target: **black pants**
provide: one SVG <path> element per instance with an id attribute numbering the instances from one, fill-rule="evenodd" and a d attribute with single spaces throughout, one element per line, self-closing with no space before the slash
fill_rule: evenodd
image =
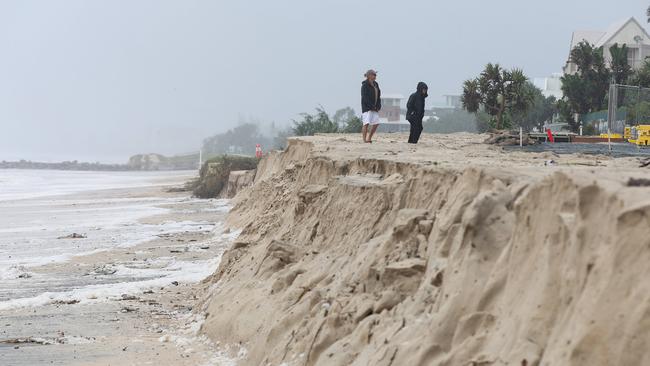
<path id="1" fill-rule="evenodd" d="M 412 120 L 414 121 L 409 121 L 410 125 L 410 133 L 408 143 L 411 143 L 416 144 L 418 141 L 420 137 L 423 127 L 422 120 Z"/>

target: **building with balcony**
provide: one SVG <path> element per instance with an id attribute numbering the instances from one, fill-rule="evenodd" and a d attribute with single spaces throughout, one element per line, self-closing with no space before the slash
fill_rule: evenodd
<path id="1" fill-rule="evenodd" d="M 410 129 L 410 123 L 405 119 L 406 109 L 402 107 L 402 102 L 406 98 L 400 94 L 382 94 L 382 108 L 379 113 L 380 117 L 380 124 L 378 128 L 379 132 L 391 133 L 396 132 L 408 132 Z M 424 121 L 430 118 L 439 119 L 437 118 L 435 108 L 425 109 Z M 454 109 L 458 107 L 450 105 L 446 109 Z M 447 98 L 448 101 L 452 99 Z M 460 97 L 458 96 L 458 102 Z"/>
<path id="2" fill-rule="evenodd" d="M 404 96 L 400 94 L 386 94 L 381 96 L 382 107 L 379 113 L 380 119 L 383 120 L 392 122 L 395 121 L 399 121 L 401 118 L 401 102 L 404 98 Z"/>
<path id="3" fill-rule="evenodd" d="M 585 41 L 593 45 L 598 48 L 603 46 L 603 52 L 605 61 L 609 66 L 612 58 L 609 49 L 615 44 L 621 45 L 625 44 L 628 49 L 628 63 L 633 69 L 637 69 L 641 67 L 646 57 L 650 57 L 650 36 L 645 29 L 634 17 L 612 24 L 607 30 L 603 31 L 583 30 L 574 32 L 572 38 L 569 53 L 569 57 L 564 68 L 564 74 L 575 74 L 578 66 L 571 62 L 570 57 L 570 52 L 581 42 Z"/>

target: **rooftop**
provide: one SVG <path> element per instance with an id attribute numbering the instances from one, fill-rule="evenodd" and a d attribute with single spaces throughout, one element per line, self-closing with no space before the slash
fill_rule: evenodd
<path id="1" fill-rule="evenodd" d="M 573 33 L 571 44 L 571 50 L 575 48 L 580 42 L 585 41 L 598 47 L 600 47 L 608 43 L 619 31 L 630 23 L 636 23 L 644 32 L 644 44 L 650 44 L 650 35 L 646 32 L 644 27 L 633 17 L 627 19 L 618 21 L 610 25 L 606 31 L 598 30 L 578 30 Z"/>
<path id="2" fill-rule="evenodd" d="M 394 93 L 392 94 L 382 94 L 381 99 L 397 99 L 401 100 L 406 98 L 403 95 Z"/>

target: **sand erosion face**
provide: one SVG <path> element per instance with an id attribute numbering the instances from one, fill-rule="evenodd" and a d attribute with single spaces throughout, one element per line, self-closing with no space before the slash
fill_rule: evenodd
<path id="1" fill-rule="evenodd" d="M 245 365 L 506 365 L 629 365 L 650 363 L 650 301 L 649 264 L 650 205 L 629 199 L 649 192 L 647 188 L 628 188 L 621 184 L 630 174 L 648 176 L 627 160 L 574 156 L 556 157 L 557 167 L 545 167 L 539 154 L 506 154 L 497 149 L 475 145 L 482 138 L 460 135 L 425 139 L 417 150 L 384 137 L 370 148 L 348 137 L 318 137 L 292 140 L 286 152 L 269 155 L 260 164 L 254 186 L 240 193 L 229 221 L 231 226 L 244 228 L 240 238 L 226 254 L 211 281 L 220 283 L 202 302 L 209 315 L 202 330 L 217 341 L 242 344 L 249 350 Z M 598 164 L 611 166 L 607 169 L 593 170 Z"/>

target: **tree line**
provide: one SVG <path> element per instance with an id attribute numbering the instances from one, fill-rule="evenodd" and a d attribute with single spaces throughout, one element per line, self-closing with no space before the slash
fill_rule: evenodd
<path id="1" fill-rule="evenodd" d="M 650 61 L 646 60 L 638 70 L 634 71 L 628 61 L 628 49 L 626 45 L 613 44 L 609 49 L 612 61 L 606 62 L 604 55 L 604 48 L 582 41 L 571 51 L 569 61 L 576 66 L 577 71 L 572 74 L 566 74 L 561 77 L 561 89 L 564 97 L 558 101 L 553 97 L 544 97 L 539 89 L 534 86 L 520 69 L 507 70 L 496 64 L 487 64 L 483 72 L 475 78 L 465 81 L 463 85 L 462 104 L 465 110 L 482 117 L 490 128 L 503 129 L 522 127 L 527 131 L 536 126 L 541 128 L 545 122 L 550 121 L 554 118 L 558 122 L 565 122 L 573 132 L 578 132 L 580 125 L 578 116 L 607 109 L 609 86 L 611 82 L 646 88 L 650 88 Z M 626 106 L 636 104 L 634 108 L 629 108 L 628 119 L 634 119 L 637 113 L 650 116 L 650 101 L 639 101 L 639 96 L 621 91 L 618 96 L 617 106 Z"/>
<path id="2" fill-rule="evenodd" d="M 577 66 L 577 72 L 571 75 L 567 74 L 562 77 L 562 90 L 565 96 L 558 104 L 558 109 L 563 120 L 568 123 L 573 132 L 579 129 L 579 121 L 575 120 L 578 115 L 606 110 L 609 103 L 609 86 L 611 82 L 640 88 L 635 92 L 628 90 L 620 90 L 616 102 L 617 106 L 627 113 L 628 122 L 637 121 L 637 114 L 644 116 L 650 116 L 650 102 L 648 94 L 641 98 L 642 88 L 650 88 L 650 61 L 646 58 L 637 70 L 633 70 L 628 61 L 628 49 L 626 45 L 613 44 L 609 49 L 611 60 L 608 65 L 605 60 L 603 47 L 597 47 L 587 42 L 580 42 L 571 52 L 569 60 Z"/>
<path id="3" fill-rule="evenodd" d="M 245 155 L 254 156 L 256 144 L 260 144 L 264 152 L 271 149 L 283 149 L 286 145 L 288 136 L 309 136 L 319 133 L 361 133 L 362 121 L 353 109 L 349 107 L 342 108 L 329 115 L 323 107 L 317 107 L 314 113 L 303 113 L 287 127 L 277 128 L 272 123 L 269 131 L 264 132 L 260 123 L 252 122 L 245 122 L 225 132 L 211 136 L 203 141 L 202 150 L 205 158 L 226 154 Z M 424 131 L 430 133 L 485 132 L 491 127 L 491 114 L 480 111 L 471 113 L 461 109 L 436 109 L 436 114 L 423 122 Z M 553 107 L 554 99 L 545 98 L 540 90 L 531 85 L 526 86 L 530 89 L 533 103 L 525 112 L 517 115 L 504 117 L 508 124 L 514 119 L 527 126 L 532 126 L 540 121 L 546 121 L 553 115 L 554 111 Z"/>
<path id="4" fill-rule="evenodd" d="M 526 132 L 536 127 L 541 130 L 545 123 L 554 120 L 568 123 L 571 130 L 577 132 L 579 125 L 575 120 L 576 115 L 602 110 L 607 104 L 607 92 L 611 78 L 621 84 L 626 83 L 650 88 L 650 62 L 646 62 L 639 70 L 633 71 L 627 61 L 627 45 L 614 45 L 610 49 L 613 58 L 609 67 L 605 63 L 602 47 L 598 48 L 583 41 L 571 51 L 570 59 L 577 67 L 577 73 L 564 75 L 561 80 L 564 97 L 559 100 L 552 96 L 546 97 L 539 88 L 533 85 L 521 69 L 506 69 L 497 64 L 489 63 L 477 77 L 464 82 L 461 100 L 463 109 L 437 110 L 435 115 L 424 122 L 424 131 L 432 133 L 448 133 L 464 131 L 475 132 L 484 132 L 490 129 L 505 129 L 522 127 Z M 262 133 L 258 123 L 244 123 L 223 133 L 204 139 L 203 152 L 209 156 L 225 154 L 255 155 L 255 144 L 260 144 L 264 150 L 285 148 L 288 136 L 309 136 L 318 133 L 357 133 L 361 131 L 362 122 L 353 109 L 348 107 L 337 110 L 332 116 L 321 107 L 317 107 L 314 113 L 302 113 L 297 120 L 293 120 L 292 126 L 278 129 L 272 128 L 270 133 Z M 647 112 L 638 112 L 650 115 L 650 102 L 647 102 Z M 624 92 L 619 98 L 625 98 Z"/>
<path id="5" fill-rule="evenodd" d="M 463 84 L 463 91 L 461 99 L 464 110 L 476 114 L 479 119 L 480 130 L 491 129 L 507 129 L 519 126 L 528 131 L 535 127 L 540 127 L 546 122 L 552 119 L 557 110 L 555 96 L 545 97 L 540 89 L 530 82 L 528 77 L 524 74 L 523 70 L 515 68 L 510 70 L 503 68 L 498 64 L 488 63 L 480 74 L 474 79 L 466 80 Z"/>
<path id="6" fill-rule="evenodd" d="M 315 113 L 302 113 L 298 119 L 292 121 L 292 126 L 277 129 L 273 123 L 269 132 L 263 133 L 260 124 L 251 122 L 241 123 L 237 126 L 225 132 L 207 138 L 203 141 L 202 152 L 208 157 L 226 154 L 245 155 L 255 155 L 256 145 L 260 145 L 264 151 L 272 149 L 283 149 L 286 145 L 288 136 L 309 136 L 319 133 L 361 133 L 362 121 L 351 107 L 347 107 L 337 110 L 331 117 L 323 107 L 317 107 Z"/>

